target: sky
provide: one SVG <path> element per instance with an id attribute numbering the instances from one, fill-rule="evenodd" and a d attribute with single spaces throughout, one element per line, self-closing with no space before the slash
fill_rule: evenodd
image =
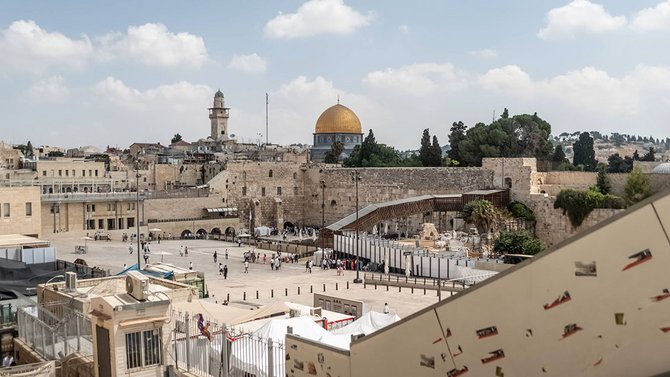
<path id="1" fill-rule="evenodd" d="M 424 128 L 446 145 L 452 122 L 463 121 L 469 128 L 478 122 L 489 123 L 507 107 L 511 114 L 536 113 L 552 125 L 552 133 L 582 131 L 617 132 L 664 138 L 670 135 L 670 0 L 570 1 L 511 0 L 497 3 L 482 0 L 364 1 L 350 0 L 268 1 L 111 1 L 42 1 L 7 1 L 0 4 L 0 141 L 68 147 L 90 146 L 127 148 L 132 142 L 160 142 L 167 145 L 177 132 L 190 142 L 210 135 L 207 107 L 211 107 L 214 93 L 220 88 L 230 109 L 229 132 L 245 143 L 263 141 L 285 145 L 296 143 L 310 144 L 318 115 L 339 100 L 359 116 L 365 133 L 372 129 L 377 141 L 403 150 L 418 149 Z M 265 97 L 269 95 L 269 131 L 266 136 Z"/>

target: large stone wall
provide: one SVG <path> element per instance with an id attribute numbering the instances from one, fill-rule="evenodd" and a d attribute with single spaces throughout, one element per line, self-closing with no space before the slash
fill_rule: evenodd
<path id="1" fill-rule="evenodd" d="M 317 164 L 310 165 L 269 162 L 241 162 L 228 164 L 227 169 L 208 183 L 213 191 L 221 194 L 228 206 L 239 208 L 244 222 L 248 224 L 250 208 L 252 215 L 252 227 L 262 225 L 281 228 L 285 222 L 301 225 L 322 226 L 322 215 L 326 226 L 356 211 L 356 197 L 355 186 L 350 175 L 355 169 L 340 168 Z M 481 168 L 367 168 L 357 170 L 360 175 L 358 194 L 359 208 L 376 203 L 422 195 L 460 193 L 492 186 L 492 172 Z M 325 209 L 322 214 L 322 203 Z M 277 193 L 280 186 L 281 194 Z"/>
<path id="2" fill-rule="evenodd" d="M 20 234 L 38 236 L 42 233 L 41 228 L 42 220 L 40 208 L 40 194 L 39 187 L 33 186 L 28 186 L 24 187 L 0 187 L 0 234 Z M 27 213 L 28 209 L 32 212 Z"/>
<path id="3" fill-rule="evenodd" d="M 624 210 L 608 209 L 598 209 L 594 210 L 585 218 L 583 223 L 575 229 L 570 222 L 569 218 L 563 214 L 561 209 L 554 209 L 553 205 L 556 197 L 540 194 L 530 196 L 530 201 L 526 203 L 534 211 L 536 219 L 535 234 L 548 247 L 553 246 L 576 234 L 589 228 Z"/>

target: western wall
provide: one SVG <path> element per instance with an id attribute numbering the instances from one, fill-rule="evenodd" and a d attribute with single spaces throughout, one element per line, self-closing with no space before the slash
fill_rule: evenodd
<path id="1" fill-rule="evenodd" d="M 264 226 L 282 228 L 287 223 L 303 226 L 321 226 L 322 221 L 327 226 L 356 211 L 356 193 L 351 174 L 355 169 L 360 173 L 358 192 L 359 209 L 371 204 L 429 194 L 456 194 L 478 189 L 509 187 L 511 200 L 516 200 L 526 203 L 536 214 L 536 234 L 547 246 L 551 246 L 586 228 L 596 224 L 618 212 L 610 209 L 594 210 L 579 229 L 574 229 L 561 210 L 553 208 L 554 196 L 564 188 L 586 189 L 595 184 L 596 173 L 578 172 L 537 172 L 535 158 L 484 158 L 481 168 L 375 168 L 353 169 L 329 166 L 324 164 L 296 164 L 281 162 L 229 162 L 226 169 L 209 182 L 213 194 L 224 206 L 239 208 L 241 228 L 248 229 L 251 212 L 251 227 Z M 623 195 L 628 174 L 609 174 L 614 195 Z M 648 174 L 654 193 L 670 186 L 670 175 Z M 415 228 L 423 221 L 439 221 L 439 214 L 413 219 Z"/>

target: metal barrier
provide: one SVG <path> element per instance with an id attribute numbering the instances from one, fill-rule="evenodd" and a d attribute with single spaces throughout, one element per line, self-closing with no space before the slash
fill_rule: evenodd
<path id="1" fill-rule="evenodd" d="M 75 310 L 71 309 L 64 303 L 53 303 L 48 305 L 34 305 L 18 307 L 17 316 L 17 326 L 20 338 L 24 340 L 32 349 L 48 360 L 56 360 L 78 351 L 82 355 L 93 355 L 93 346 L 92 329 L 90 319 Z"/>
<path id="2" fill-rule="evenodd" d="M 18 366 L 6 367 L 0 369 L 0 377 L 10 377 L 14 376 L 29 377 L 35 376 L 44 377 L 56 377 L 56 366 L 55 361 L 47 361 L 49 362 L 44 362 L 28 364 Z"/>
<path id="3" fill-rule="evenodd" d="M 206 377 L 210 376 L 233 377 L 253 376 L 260 377 L 280 377 L 285 375 L 285 366 L 284 339 L 273 339 L 260 337 L 236 328 L 229 328 L 214 321 L 209 321 L 199 313 L 193 314 L 189 313 L 173 312 L 172 316 L 175 327 L 173 340 L 169 352 L 175 360 L 177 367 L 194 375 Z"/>

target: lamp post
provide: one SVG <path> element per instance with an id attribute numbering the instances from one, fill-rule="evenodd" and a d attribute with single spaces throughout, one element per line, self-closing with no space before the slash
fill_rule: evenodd
<path id="1" fill-rule="evenodd" d="M 139 213 L 140 209 L 139 190 L 139 180 L 140 176 L 139 171 L 139 165 L 136 172 L 136 227 L 137 249 L 137 263 L 139 271 L 141 266 L 140 263 L 140 255 L 141 251 L 140 238 L 140 228 Z"/>
<path id="2" fill-rule="evenodd" d="M 324 228 L 325 226 L 325 187 L 326 189 L 325 181 L 321 180 L 320 182 L 320 186 L 322 190 L 322 201 L 321 205 L 322 217 L 322 224 L 321 228 Z"/>
<path id="3" fill-rule="evenodd" d="M 360 278 L 359 243 L 359 222 L 358 224 L 359 216 L 358 188 L 358 183 L 360 180 L 360 173 L 357 169 L 351 172 L 351 178 L 355 185 L 356 207 L 356 236 L 355 241 L 356 239 L 356 245 L 355 249 L 356 253 L 356 278 L 352 281 L 355 283 L 362 283 L 362 280 Z"/>

